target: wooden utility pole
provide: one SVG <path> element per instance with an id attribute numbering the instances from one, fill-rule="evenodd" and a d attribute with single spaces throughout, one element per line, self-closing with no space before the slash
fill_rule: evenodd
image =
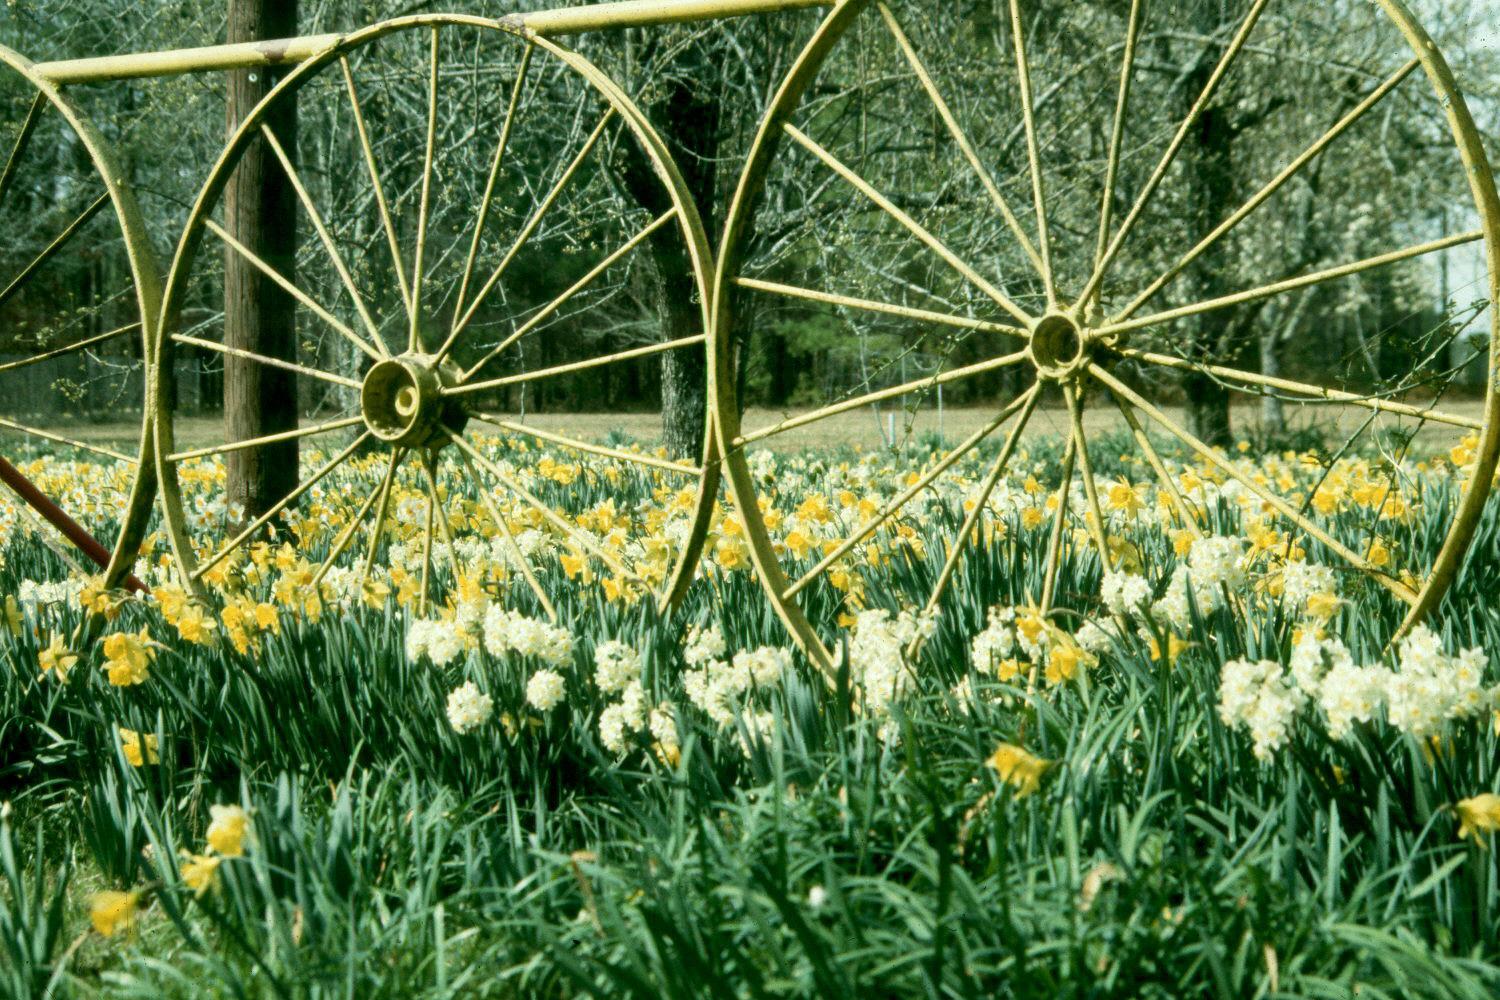
<path id="1" fill-rule="evenodd" d="M 265 141 L 258 140 L 250 144 L 229 182 L 224 195 L 225 226 L 231 235 L 288 278 L 295 278 L 297 195 Z M 226 247 L 224 279 L 224 337 L 226 345 L 292 361 L 296 355 L 295 301 L 241 255 Z M 224 412 L 227 441 L 244 440 L 295 428 L 297 421 L 297 387 L 295 374 L 228 355 L 225 359 Z M 227 454 L 227 499 L 244 507 L 247 519 L 263 512 L 292 491 L 298 481 L 298 444 L 293 440 Z M 298 28 L 297 0 L 228 0 L 228 42 L 234 43 L 295 36 Z M 228 72 L 227 128 L 231 135 L 283 73 L 265 66 Z M 266 121 L 290 156 L 296 156 L 296 103 L 284 99 Z"/>

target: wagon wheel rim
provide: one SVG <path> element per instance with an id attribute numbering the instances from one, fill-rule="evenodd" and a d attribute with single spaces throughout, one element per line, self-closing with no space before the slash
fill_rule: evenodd
<path id="1" fill-rule="evenodd" d="M 35 181 L 34 154 L 38 130 L 59 124 L 78 141 L 86 154 L 93 186 L 76 205 L 13 270 L 0 275 L 0 318 L 45 277 L 67 261 L 69 254 L 119 239 L 125 272 L 109 290 L 118 314 L 103 330 L 75 331 L 72 323 L 57 336 L 35 346 L 34 353 L 0 364 L 0 395 L 11 401 L 25 400 L 7 377 L 48 362 L 86 357 L 138 342 L 138 366 L 145 366 L 153 356 L 161 297 L 161 276 L 148 239 L 140 208 L 111 147 L 58 87 L 37 73 L 31 60 L 0 45 L 0 67 L 18 77 L 34 98 L 14 133 L 7 135 L 0 153 L 0 207 L 26 183 Z M 0 411 L 0 433 L 24 435 L 79 450 L 130 467 L 130 483 L 113 538 L 108 563 L 99 570 L 105 589 L 122 587 L 137 561 L 154 509 L 155 477 L 147 372 L 141 372 L 140 389 L 129 395 L 140 406 L 143 426 L 133 449 L 122 451 L 38 425 L 24 414 Z"/>
<path id="2" fill-rule="evenodd" d="M 503 561 L 549 618 L 557 618 L 554 602 L 539 582 L 537 561 L 519 546 L 512 523 L 521 509 L 591 567 L 665 611 L 679 603 L 693 577 L 719 485 L 710 415 L 705 413 L 705 454 L 701 462 L 673 461 L 647 452 L 600 445 L 495 412 L 482 401 L 489 392 L 675 351 L 702 351 L 712 367 L 707 318 L 707 242 L 695 206 L 665 145 L 630 98 L 603 72 L 577 53 L 505 22 L 459 15 L 418 15 L 389 21 L 352 33 L 289 72 L 247 116 L 213 168 L 181 238 L 167 283 L 159 359 L 182 344 L 280 369 L 359 395 L 349 414 L 265 436 L 195 448 L 176 448 L 173 409 L 163 391 L 155 425 L 163 513 L 181 581 L 198 599 L 209 599 L 211 574 L 243 558 L 271 523 L 336 472 L 364 464 L 373 478 L 360 491 L 357 513 L 332 536 L 312 578 L 316 588 L 342 559 L 351 563 L 363 588 L 390 542 L 396 481 L 406 474 L 425 497 L 419 615 L 442 600 L 435 575 L 447 571 L 453 585 L 471 569 L 459 552 L 444 493 L 447 476 L 476 483 L 476 517 L 486 517 L 505 553 Z M 477 358 L 459 361 L 477 317 L 590 158 L 597 158 L 605 137 L 636 144 L 669 206 L 605 250 L 581 278 L 525 315 L 510 315 L 511 331 Z M 437 114 L 446 75 L 442 44 L 463 32 L 522 46 L 514 77 L 503 85 L 505 111 L 466 253 L 453 307 L 438 319 L 424 314 L 425 302 L 438 303 L 424 259 L 436 200 Z M 509 375 L 495 375 L 490 364 L 557 316 L 604 274 L 632 258 L 657 234 L 679 241 L 689 262 L 702 317 L 701 333 L 551 366 L 533 366 Z M 692 495 L 690 523 L 666 571 L 643 568 L 538 497 L 506 463 L 497 462 L 474 440 L 479 427 L 557 448 L 576 458 L 654 474 Z M 372 198 L 371 207 L 403 309 L 404 345 L 384 335 L 317 199 L 267 120 L 276 103 L 327 72 L 337 77 Z M 241 257 L 294 299 L 300 314 L 357 353 L 362 373 L 268 357 L 183 333 L 182 312 L 198 254 L 208 238 Z M 415 237 L 402 241 L 382 171 L 355 61 L 365 47 L 405 31 L 428 35 L 421 177 Z M 300 210 L 346 298 L 336 303 L 321 299 L 237 241 L 212 217 L 229 178 L 252 141 L 264 141 L 296 193 Z M 354 438 L 324 455 L 281 502 L 207 546 L 196 543 L 185 516 L 181 472 L 189 463 L 288 439 L 316 442 L 342 432 Z M 588 135 L 563 151 L 504 254 L 485 260 L 480 239 L 495 226 L 495 180 L 517 146 L 513 130 L 528 111 L 527 87 L 546 58 L 576 81 L 597 107 Z M 363 464 L 356 455 L 372 446 L 379 456 Z M 419 330 L 429 319 L 441 323 L 434 334 Z"/>
<path id="3" fill-rule="evenodd" d="M 977 537 L 985 504 L 1003 475 L 1043 384 L 1061 388 L 1067 411 L 1066 449 L 1037 603 L 1044 614 L 1051 611 L 1065 531 L 1086 532 L 1107 570 L 1112 563 L 1082 415 L 1087 397 L 1118 411 L 1155 476 L 1164 501 L 1196 538 L 1204 534 L 1198 517 L 1144 431 L 1155 428 L 1262 500 L 1281 524 L 1321 543 L 1332 557 L 1380 582 L 1406 609 L 1392 643 L 1430 614 L 1450 585 L 1483 511 L 1500 453 L 1499 337 L 1491 333 L 1482 419 L 1370 396 L 1131 346 L 1130 333 L 1245 302 L 1316 286 L 1461 245 L 1484 241 L 1493 332 L 1500 325 L 1500 198 L 1475 125 L 1444 56 L 1401 0 L 1376 0 L 1414 55 L 1399 70 L 1374 84 L 1354 106 L 1152 283 L 1117 310 L 1099 308 L 1105 280 L 1164 180 L 1187 135 L 1242 52 L 1271 0 L 1254 0 L 1141 192 L 1120 212 L 1115 191 L 1146 3 L 1132 0 L 1121 50 L 1097 233 L 1087 280 L 1072 298 L 1060 291 L 1055 273 L 1031 72 L 1018 3 L 1008 4 L 1026 174 L 1007 199 L 979 154 L 898 17 L 880 0 L 851 0 L 829 14 L 788 73 L 763 119 L 728 216 L 715 284 L 714 322 L 721 345 L 732 343 L 736 296 L 759 295 L 815 302 L 865 314 L 893 315 L 918 322 L 1014 336 L 991 361 L 851 398 L 768 426 L 744 429 L 727 348 L 719 350 L 715 415 L 731 495 L 745 526 L 753 564 L 784 625 L 804 652 L 833 679 L 838 661 L 798 597 L 837 561 L 828 557 L 790 569 L 763 517 L 745 450 L 778 434 L 863 405 L 895 398 L 1012 364 L 1028 364 L 1036 375 L 1029 388 L 1005 405 L 994 420 L 949 452 L 874 518 L 840 542 L 838 555 L 889 525 L 891 515 L 977 444 L 1019 413 L 969 512 L 947 543 L 950 549 L 923 609 L 933 611 Z M 1316 521 L 1185 430 L 1112 371 L 1122 361 L 1174 371 L 1195 370 L 1246 396 L 1277 392 L 1298 403 L 1337 402 L 1477 433 L 1473 464 L 1442 545 L 1425 579 L 1412 587 L 1329 535 Z M 1437 92 L 1480 218 L 1479 229 L 1247 289 L 1241 293 L 1141 315 L 1145 305 L 1409 79 L 1418 68 Z M 996 213 L 1033 267 L 1044 306 L 1025 308 L 865 177 L 793 121 L 805 95 L 843 38 L 863 15 L 880 26 L 906 61 L 949 142 L 948 152 L 971 167 Z M 831 289 L 807 288 L 744 273 L 746 242 L 775 157 L 799 150 L 856 198 L 880 210 L 993 304 L 992 319 L 881 302 Z M 1065 501 L 1076 472 L 1081 474 L 1084 510 L 1076 514 Z"/>

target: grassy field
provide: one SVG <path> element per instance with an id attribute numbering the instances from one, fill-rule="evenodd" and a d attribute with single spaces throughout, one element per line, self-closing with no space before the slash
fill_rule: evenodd
<path id="1" fill-rule="evenodd" d="M 1492 997 L 1500 993 L 1500 874 L 1492 833 L 1500 824 L 1500 671 L 1482 655 L 1500 650 L 1500 524 L 1492 506 L 1465 569 L 1427 632 L 1395 651 L 1385 647 L 1402 608 L 1367 578 L 1338 572 L 1322 545 L 1266 538 L 1279 525 L 1197 466 L 1207 540 L 1196 545 L 1149 486 L 1111 500 L 1108 531 L 1131 557 L 1108 578 L 1078 519 L 1065 539 L 1058 609 L 1044 621 L 1031 606 L 1048 536 L 1023 476 L 1056 486 L 1058 442 L 1036 436 L 932 623 L 913 617 L 984 467 L 976 458 L 902 522 L 912 533 L 881 532 L 848 577 L 809 596 L 814 621 L 847 652 L 846 668 L 830 681 L 792 650 L 758 582 L 737 554 L 733 511 L 716 518 L 709 557 L 680 610 L 667 617 L 569 566 L 544 537 L 538 576 L 558 608 L 555 627 L 517 576 L 495 569 L 424 619 L 397 573 L 384 594 L 305 576 L 332 533 L 241 567 L 204 608 L 186 602 L 159 571 L 152 602 L 84 589 L 0 499 L 0 985 L 3 996 L 222 997 Z M 1399 510 L 1362 490 L 1378 467 L 1364 455 L 1342 457 L 1324 527 L 1349 545 L 1386 545 L 1395 568 L 1420 576 L 1442 538 L 1463 471 L 1440 465 L 1421 474 Z M 873 450 L 838 474 L 822 450 L 788 455 L 762 476 L 779 534 L 847 530 L 817 513 L 849 492 L 880 500 L 900 487 L 895 458 Z M 624 465 L 606 492 L 647 524 L 665 495 L 656 476 Z M 528 470 L 527 482 L 570 518 L 593 472 L 569 484 Z M 46 471 L 94 496 L 116 487 L 98 467 L 59 459 Z M 484 534 L 477 498 L 459 488 L 446 501 L 456 521 Z M 1276 455 L 1243 457 L 1271 477 L 1308 475 Z M 1107 472 L 1146 484 L 1140 460 L 1124 454 Z M 932 453 L 906 453 L 901 470 L 934 461 Z M 320 517 L 342 517 L 333 487 Z M 945 415 L 950 437 L 970 415 Z"/>
<path id="2" fill-rule="evenodd" d="M 946 409 L 941 415 L 933 408 L 910 411 L 886 408 L 878 417 L 869 409 L 842 414 L 776 436 L 767 443 L 781 452 L 844 446 L 872 449 L 884 446 L 886 434 L 893 430 L 899 444 L 938 434 L 952 445 L 992 418 L 994 410 L 978 408 Z M 655 441 L 662 432 L 658 414 L 535 413 L 526 415 L 525 422 L 541 429 L 572 434 L 592 441 L 618 434 L 637 441 Z M 1293 431 L 1309 429 L 1322 439 L 1339 439 L 1359 431 L 1370 411 L 1358 407 L 1324 404 L 1286 405 L 1287 426 Z M 118 422 L 68 422 L 51 429 L 83 442 L 104 445 L 132 454 L 140 439 L 140 424 L 136 421 Z M 214 417 L 188 417 L 175 421 L 176 443 L 183 448 L 201 448 L 223 441 L 222 421 Z M 1042 406 L 1027 428 L 1027 438 L 1038 441 L 1067 431 L 1067 412 L 1060 407 Z M 1084 425 L 1090 434 L 1122 430 L 1123 423 L 1112 406 L 1087 408 Z M 1237 431 L 1249 439 L 1259 436 L 1259 405 L 1249 401 L 1235 407 L 1232 419 Z M 785 410 L 750 409 L 743 417 L 742 427 L 750 429 L 773 424 L 808 411 L 794 408 Z M 1454 436 L 1451 428 L 1429 423 L 1420 428 L 1419 439 L 1445 449 Z M 1443 406 L 1446 411 L 1482 420 L 1482 402 L 1465 400 Z M 1186 419 L 1181 406 L 1162 406 L 1164 413 L 1185 427 Z M 1414 427 L 1416 422 L 1384 417 L 1380 427 Z M 17 434 L 0 428 L 0 442 L 17 439 Z"/>

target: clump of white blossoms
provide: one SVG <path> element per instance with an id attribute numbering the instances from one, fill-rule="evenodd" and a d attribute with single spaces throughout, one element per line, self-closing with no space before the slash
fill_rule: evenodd
<path id="1" fill-rule="evenodd" d="M 1434 734 L 1445 720 L 1471 717 L 1493 706 L 1500 695 L 1500 687 L 1485 690 L 1481 684 L 1488 657 L 1478 648 L 1467 649 L 1455 657 L 1444 656 L 1440 638 L 1424 625 L 1412 631 L 1400 645 L 1398 653 L 1399 671 L 1388 676 L 1385 687 L 1388 720 L 1409 735 L 1421 739 Z"/>
<path id="2" fill-rule="evenodd" d="M 989 609 L 986 628 L 976 635 L 971 644 L 971 661 L 975 670 L 982 674 L 994 674 L 1001 662 L 1013 657 L 1017 644 L 1015 625 L 1015 611 L 1012 607 L 999 606 Z"/>
<path id="3" fill-rule="evenodd" d="M 446 714 L 453 729 L 460 734 L 468 733 L 489 721 L 493 712 L 493 703 L 491 698 L 480 691 L 473 681 L 468 681 L 451 692 L 447 698 Z"/>
<path id="4" fill-rule="evenodd" d="M 639 678 L 639 653 L 625 643 L 615 640 L 609 640 L 597 645 L 595 652 L 595 682 L 602 693 L 612 694 L 624 691 L 631 681 Z"/>
<path id="5" fill-rule="evenodd" d="M 415 620 L 409 624 L 406 636 L 405 647 L 408 660 L 416 662 L 425 656 L 436 666 L 444 666 L 456 658 L 464 651 L 466 644 L 465 635 L 453 620 Z"/>
<path id="6" fill-rule="evenodd" d="M 537 620 L 531 619 L 493 604 L 485 614 L 483 622 L 484 644 L 487 651 L 498 658 L 508 652 L 534 657 L 553 667 L 563 666 L 571 660 L 574 643 L 573 636 L 565 630 Z"/>
<path id="7" fill-rule="evenodd" d="M 1305 608 L 1311 598 L 1323 595 L 1336 595 L 1338 590 L 1336 576 L 1331 567 L 1308 563 L 1298 560 L 1286 562 L 1282 572 L 1283 597 L 1288 606 L 1299 609 Z"/>
<path id="8" fill-rule="evenodd" d="M 628 749 L 628 739 L 632 732 L 627 712 L 623 704 L 608 705 L 601 713 L 599 720 L 599 733 L 601 742 L 608 751 L 615 754 L 622 754 Z"/>
<path id="9" fill-rule="evenodd" d="M 670 704 L 664 702 L 649 713 L 648 726 L 659 753 L 668 760 L 674 762 L 680 753 L 680 737 L 674 713 Z"/>
<path id="10" fill-rule="evenodd" d="M 629 738 L 646 726 L 648 710 L 644 690 L 639 680 L 630 680 L 625 688 L 620 702 L 606 706 L 601 713 L 598 724 L 601 741 L 607 750 L 616 754 L 622 754 L 629 748 Z"/>
<path id="11" fill-rule="evenodd" d="M 1369 722 L 1385 698 L 1384 683 L 1387 672 L 1381 667 L 1359 667 L 1350 662 L 1334 664 L 1324 676 L 1318 696 L 1318 703 L 1324 714 L 1327 732 L 1332 739 L 1341 740 L 1347 736 L 1356 722 Z"/>
<path id="12" fill-rule="evenodd" d="M 1475 717 L 1500 705 L 1500 685 L 1486 688 L 1481 684 L 1488 657 L 1478 648 L 1470 648 L 1453 657 L 1444 654 L 1439 637 L 1426 627 L 1418 627 L 1399 645 L 1396 671 L 1379 665 L 1359 666 L 1341 641 L 1306 631 L 1291 653 L 1289 674 L 1268 660 L 1253 665 L 1241 660 L 1225 664 L 1220 691 L 1220 714 L 1227 724 L 1250 727 L 1258 758 L 1265 759 L 1284 743 L 1294 715 L 1304 703 L 1314 702 L 1321 711 L 1328 736 L 1336 740 L 1346 738 L 1356 723 L 1371 722 L 1384 706 L 1387 722 L 1415 739 L 1424 740 L 1437 734 L 1445 722 Z"/>
<path id="13" fill-rule="evenodd" d="M 862 693 L 867 710 L 876 717 L 886 714 L 891 706 L 906 690 L 913 678 L 905 659 L 906 651 L 916 640 L 930 637 L 936 629 L 936 615 L 920 615 L 904 609 L 893 618 L 887 610 L 875 609 L 861 612 L 854 621 L 848 646 L 851 683 Z"/>
<path id="14" fill-rule="evenodd" d="M 1140 614 L 1151 602 L 1153 595 L 1151 585 L 1142 575 L 1114 570 L 1105 572 L 1101 587 L 1101 597 L 1105 606 L 1111 613 L 1127 618 Z"/>
<path id="15" fill-rule="evenodd" d="M 1262 761 L 1269 760 L 1275 751 L 1285 745 L 1295 713 L 1306 701 L 1306 694 L 1294 684 L 1281 665 L 1273 661 L 1230 660 L 1224 664 L 1221 676 L 1219 715 L 1227 726 L 1248 728 L 1252 737 L 1255 756 Z"/>
<path id="16" fill-rule="evenodd" d="M 38 618 L 44 609 L 57 610 L 70 606 L 76 601 L 89 581 L 80 575 L 60 581 L 52 582 L 39 582 L 29 579 L 23 580 L 16 594 L 17 601 L 22 610 L 29 613 Z M 1 531 L 0 538 L 7 536 Z"/>
<path id="17" fill-rule="evenodd" d="M 724 638 L 716 625 L 704 630 L 697 626 L 692 626 L 688 633 L 684 651 L 684 659 L 690 667 L 700 667 L 708 662 L 722 658 L 727 648 Z"/>
<path id="18" fill-rule="evenodd" d="M 770 730 L 769 713 L 757 713 L 756 696 L 778 687 L 790 665 L 790 654 L 784 648 L 764 646 L 751 651 L 741 651 L 728 658 L 725 640 L 717 627 L 702 629 L 695 627 L 689 631 L 684 650 L 684 658 L 690 668 L 683 676 L 684 688 L 690 702 L 722 728 L 733 727 L 739 719 L 749 729 L 762 734 Z M 742 739 L 742 745 L 748 753 L 748 747 Z"/>
<path id="19" fill-rule="evenodd" d="M 1293 648 L 1289 661 L 1289 666 L 1294 679 L 1300 688 L 1311 698 L 1317 698 L 1328 674 L 1334 669 L 1354 667 L 1352 656 L 1346 646 L 1338 639 L 1321 637 L 1315 630 L 1307 629 Z"/>
<path id="20" fill-rule="evenodd" d="M 1187 559 L 1188 571 L 1196 587 L 1216 588 L 1222 585 L 1232 591 L 1243 588 L 1247 582 L 1244 543 L 1239 537 L 1211 536 L 1193 541 Z"/>
<path id="21" fill-rule="evenodd" d="M 549 712 L 561 702 L 565 694 L 565 681 L 561 675 L 551 669 L 543 669 L 534 673 L 528 681 L 526 689 L 526 702 L 543 713 Z"/>

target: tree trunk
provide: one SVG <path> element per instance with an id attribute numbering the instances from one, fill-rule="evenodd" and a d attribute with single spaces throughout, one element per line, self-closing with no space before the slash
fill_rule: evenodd
<path id="1" fill-rule="evenodd" d="M 1185 374 L 1183 387 L 1186 397 L 1186 410 L 1189 431 L 1204 442 L 1216 446 L 1226 446 L 1232 442 L 1232 428 L 1230 418 L 1230 392 L 1221 383 L 1210 377 L 1196 373 Z"/>
<path id="2" fill-rule="evenodd" d="M 295 276 L 297 196 L 265 142 L 252 142 L 229 181 L 224 194 L 225 225 L 231 235 L 288 278 Z M 225 344 L 273 357 L 296 360 L 295 300 L 242 257 L 226 247 L 224 284 Z M 226 355 L 224 382 L 224 416 L 227 441 L 237 441 L 293 429 L 297 424 L 297 388 L 295 374 Z M 227 454 L 227 500 L 242 505 L 247 519 L 266 511 L 292 491 L 298 482 L 298 444 L 293 440 Z M 297 31 L 297 0 L 228 0 L 228 39 L 229 43 L 293 36 Z M 272 71 L 259 67 L 228 73 L 227 127 L 230 135 L 275 83 Z M 286 101 L 266 120 L 291 157 L 296 155 L 296 117 L 294 103 Z"/>
<path id="3" fill-rule="evenodd" d="M 676 66 L 673 77 L 660 81 L 661 99 L 650 106 L 651 117 L 677 164 L 705 226 L 713 232 L 716 218 L 721 111 L 716 88 L 710 83 L 720 75 L 709 55 Z M 664 445 L 673 457 L 694 462 L 701 461 L 705 441 L 708 373 L 704 352 L 696 350 L 674 350 L 661 354 L 661 396 Z M 704 333 L 699 291 L 682 238 L 675 225 L 660 228 L 648 241 L 657 276 L 657 303 L 663 341 Z M 642 153 L 626 142 L 621 166 L 626 188 L 637 203 L 656 216 L 671 208 L 667 193 Z"/>
<path id="4" fill-rule="evenodd" d="M 1284 331 L 1264 331 L 1259 338 L 1261 374 L 1271 377 L 1280 377 L 1280 345 Z M 1284 433 L 1286 425 L 1284 404 L 1279 395 L 1272 392 L 1261 397 L 1261 421 L 1266 435 L 1278 436 Z"/>
<path id="5" fill-rule="evenodd" d="M 712 231 L 715 224 L 721 112 L 716 92 L 711 88 L 697 89 L 681 76 L 673 84 L 662 121 L 667 145 L 677 162 L 703 222 Z M 695 462 L 702 459 L 706 426 L 708 372 L 703 351 L 669 351 L 662 356 L 663 436 L 668 452 L 677 458 Z M 680 238 L 675 234 L 662 229 L 663 240 L 654 243 L 661 283 L 664 338 L 672 339 L 704 332 L 698 289 Z"/>
<path id="6" fill-rule="evenodd" d="M 1201 114 L 1185 151 L 1184 175 L 1188 178 L 1190 223 L 1196 234 L 1209 232 L 1233 207 L 1232 151 L 1234 132 L 1226 107 L 1212 102 Z M 1183 378 L 1182 388 L 1186 396 L 1190 430 L 1210 446 L 1227 446 L 1232 440 L 1229 393 L 1211 379 L 1191 374 Z M 1224 347 L 1222 331 L 1233 327 L 1233 316 L 1206 312 L 1185 324 L 1191 332 L 1190 356 L 1202 361 L 1217 360 Z M 1184 275 L 1193 292 L 1192 301 L 1203 301 L 1219 297 L 1227 291 L 1223 259 L 1206 253 Z M 1183 100 L 1189 104 L 1197 99 L 1210 77 L 1218 54 L 1205 52 L 1183 90 Z M 1204 3 L 1199 9 L 1200 27 L 1209 35 L 1218 27 L 1219 5 Z"/>

